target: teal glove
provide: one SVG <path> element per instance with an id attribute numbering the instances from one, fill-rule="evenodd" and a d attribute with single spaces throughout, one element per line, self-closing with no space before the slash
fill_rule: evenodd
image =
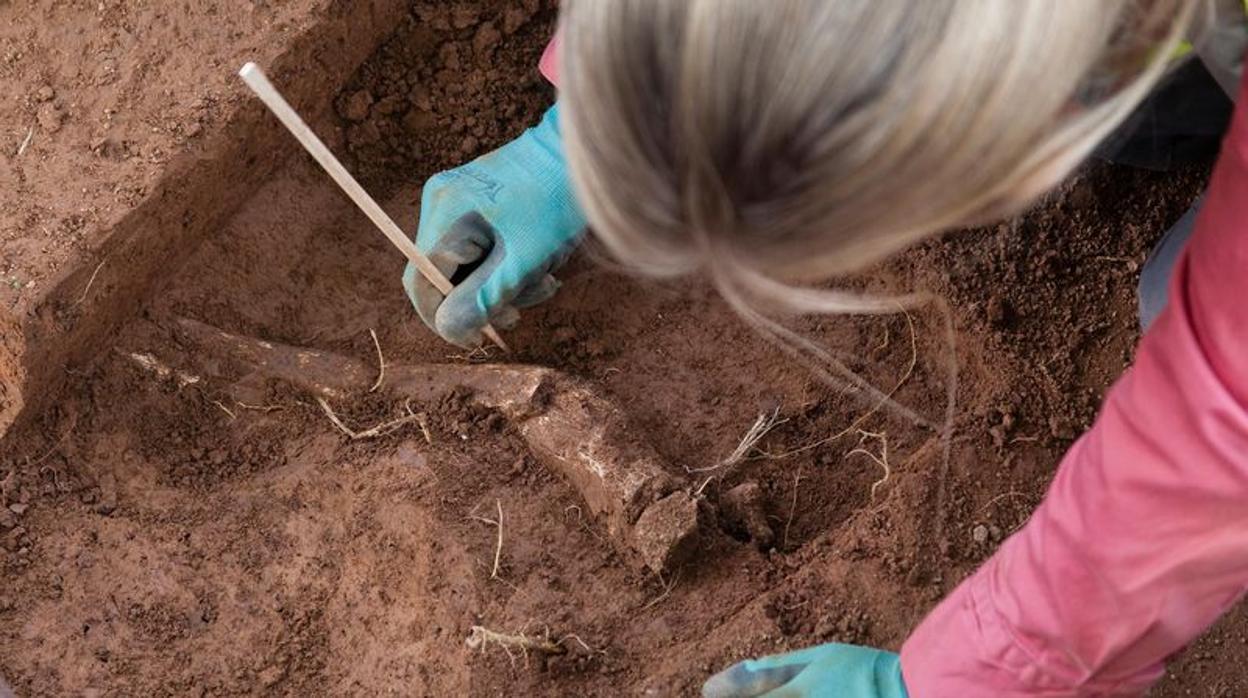
<path id="1" fill-rule="evenodd" d="M 404 286 L 422 321 L 448 342 L 471 348 L 481 343 L 481 331 L 487 323 L 506 330 L 518 321 L 518 310 L 548 300 L 560 286 L 550 273 L 566 260 L 587 223 L 572 193 L 558 130 L 558 104 L 547 112 L 540 123 L 507 145 L 468 164 L 433 176 L 424 186 L 416 245 L 456 286 L 445 297 L 409 264 L 403 276 Z"/>
<path id="2" fill-rule="evenodd" d="M 909 698 L 902 677 L 898 655 L 874 649 L 844 644 L 826 644 L 785 654 L 741 662 L 713 676 L 703 684 L 702 694 L 705 698 Z"/>

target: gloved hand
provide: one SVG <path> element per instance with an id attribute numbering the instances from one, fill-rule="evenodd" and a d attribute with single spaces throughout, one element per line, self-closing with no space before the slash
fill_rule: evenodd
<path id="1" fill-rule="evenodd" d="M 468 164 L 433 176 L 424 186 L 416 244 L 456 285 L 451 293 L 445 297 L 409 264 L 403 276 L 403 285 L 423 322 L 450 343 L 471 348 L 481 343 L 481 329 L 488 323 L 504 330 L 514 325 L 519 316 L 518 310 L 548 300 L 560 286 L 551 274 L 569 255 L 587 223 L 572 193 L 558 129 L 558 104 L 547 112 L 540 123 L 507 145 Z"/>
<path id="2" fill-rule="evenodd" d="M 785 654 L 740 662 L 708 679 L 702 687 L 703 698 L 856 698 L 909 698 L 902 678 L 898 655 L 874 649 L 844 644 L 826 644 Z"/>

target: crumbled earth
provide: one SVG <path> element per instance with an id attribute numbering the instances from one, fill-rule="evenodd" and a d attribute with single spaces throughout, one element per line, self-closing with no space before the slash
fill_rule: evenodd
<path id="1" fill-rule="evenodd" d="M 944 418 L 951 352 L 937 309 L 877 318 L 826 317 L 792 323 L 919 416 L 921 424 L 855 390 L 826 382 L 751 331 L 703 282 L 645 283 L 578 257 L 564 270 L 559 298 L 531 311 L 509 339 L 515 355 L 449 349 L 419 325 L 398 283 L 403 262 L 306 157 L 297 157 L 263 187 L 160 288 L 42 415 L 0 441 L 0 671 L 21 695 L 403 694 L 408 695 L 691 695 L 706 675 L 740 658 L 834 640 L 897 648 L 924 613 L 1024 523 L 1073 439 L 1089 425 L 1108 386 L 1130 361 L 1136 341 L 1135 283 L 1149 247 L 1200 193 L 1206 171 L 1157 174 L 1092 164 L 1029 214 L 998 226 L 946 235 L 846 283 L 880 294 L 924 287 L 947 298 L 957 336 L 956 436 L 946 465 L 937 431 Z M 418 410 L 428 418 L 377 438 L 350 440 L 308 396 L 278 382 L 236 372 L 180 343 L 175 325 L 184 316 L 241 334 L 377 361 L 370 329 L 388 363 L 518 361 L 551 366 L 591 381 L 613 399 L 720 526 L 702 535 L 689 563 L 660 576 L 623 561 L 572 487 L 541 466 L 509 423 L 456 393 L 425 404 L 396 404 L 376 393 L 334 403 L 342 422 L 359 431 Z M 429 174 L 495 147 L 535 121 L 554 96 L 534 67 L 555 18 L 551 2 L 415 2 L 394 36 L 331 100 L 337 129 L 328 139 L 409 231 L 414 227 L 421 183 Z M 1238 608 L 1175 662 L 1156 696 L 1248 695 L 1248 620 Z M 464 644 L 474 626 L 561 645 L 562 655 Z M 728 459 L 759 416 L 777 420 L 743 461 Z"/>
<path id="2" fill-rule="evenodd" d="M 352 171 L 374 190 L 385 191 L 402 179 L 423 181 L 427 176 L 490 151 L 515 137 L 517 125 L 535 124 L 554 99 L 553 89 L 535 68 L 551 34 L 557 8 L 548 0 L 516 0 L 512 2 L 414 2 L 411 15 L 371 61 L 366 63 L 333 103 L 342 122 L 344 146 Z"/>

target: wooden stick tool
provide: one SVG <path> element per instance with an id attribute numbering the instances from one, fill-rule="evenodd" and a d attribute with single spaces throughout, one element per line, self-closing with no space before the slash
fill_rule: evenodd
<path id="1" fill-rule="evenodd" d="M 449 294 L 454 287 L 449 279 L 420 252 L 414 243 L 352 176 L 281 95 L 258 65 L 248 62 L 239 72 L 240 77 L 348 196 L 377 227 L 416 267 L 419 272 L 443 294 Z M 486 325 L 483 331 L 488 338 L 505 351 L 510 349 L 492 326 Z"/>

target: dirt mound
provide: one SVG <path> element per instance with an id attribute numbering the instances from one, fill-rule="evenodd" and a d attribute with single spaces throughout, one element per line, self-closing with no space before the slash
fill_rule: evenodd
<path id="1" fill-rule="evenodd" d="M 0 670 L 22 695 L 308 694 L 513 695 L 690 695 L 707 674 L 737 659 L 829 640 L 897 647 L 924 613 L 1022 522 L 1041 497 L 1057 461 L 1129 358 L 1136 339 L 1133 282 L 1149 246 L 1194 198 L 1205 173 L 1162 176 L 1094 166 L 1034 212 L 1011 224 L 947 236 L 847 283 L 881 293 L 924 286 L 947 296 L 954 310 L 961 376 L 953 457 L 944 480 L 935 431 L 880 408 L 859 391 L 826 385 L 753 333 L 702 283 L 647 284 L 574 259 L 558 299 L 532 311 L 510 339 L 516 356 L 459 352 L 432 338 L 416 319 L 398 283 L 403 264 L 315 166 L 299 156 L 259 190 L 73 381 L 63 399 L 0 447 Z M 617 404 L 630 431 L 651 446 L 680 491 L 695 493 L 721 525 L 701 536 L 687 563 L 659 574 L 635 564 L 612 543 L 610 522 L 534 450 L 520 426 L 462 392 L 414 401 L 378 389 L 333 400 L 337 426 L 309 393 L 200 348 L 178 331 L 185 317 L 235 333 L 347 356 L 369 382 L 381 356 L 388 365 L 523 363 L 558 369 Z M 536 119 L 552 97 L 534 69 L 554 15 L 550 2 L 421 2 L 333 102 L 340 129 L 336 142 L 410 229 L 424 176 L 511 138 Z M 927 421 L 939 424 L 944 409 L 946 344 L 939 314 L 929 311 L 883 318 L 817 318 L 798 325 Z M 1245 619 L 1236 613 L 1180 661 L 1158 695 L 1247 693 Z M 738 459 L 730 458 L 760 416 L 766 432 Z M 482 640 L 484 630 L 513 637 L 512 646 Z"/>
<path id="2" fill-rule="evenodd" d="M 403 179 L 418 180 L 495 148 L 515 137 L 517 128 L 534 124 L 554 99 L 553 89 L 535 69 L 552 31 L 558 4 L 550 0 L 527 0 L 512 2 L 441 2 L 432 0 L 412 3 L 412 11 L 391 40 L 354 77 L 333 103 L 344 127 L 342 138 L 351 168 L 370 187 L 383 191 Z"/>

